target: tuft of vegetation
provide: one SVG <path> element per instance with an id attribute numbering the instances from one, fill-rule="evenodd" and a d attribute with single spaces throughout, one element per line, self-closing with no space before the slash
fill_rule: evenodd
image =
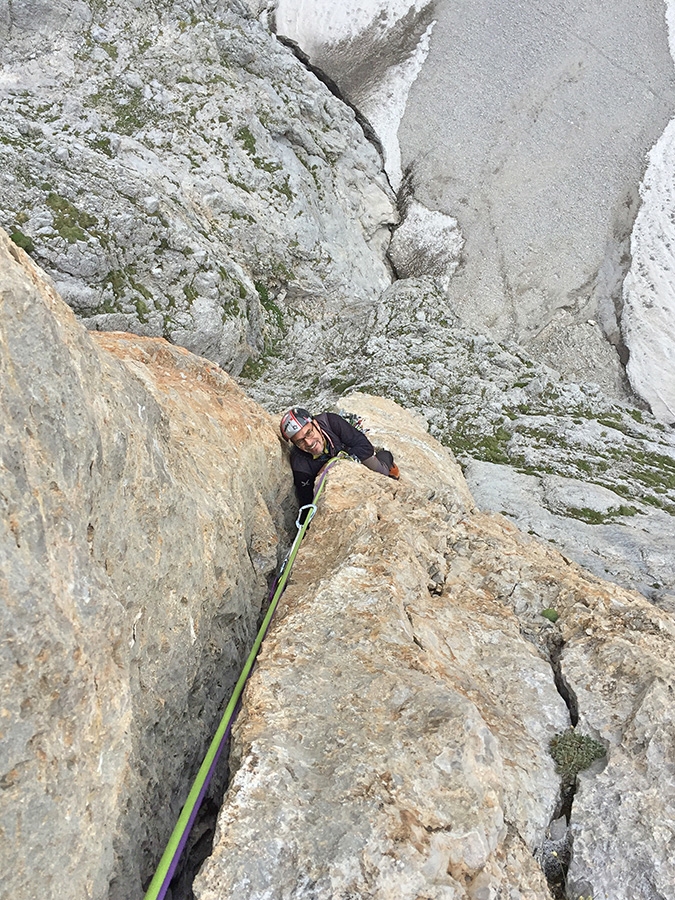
<path id="1" fill-rule="evenodd" d="M 111 145 L 110 138 L 106 136 L 103 136 L 92 139 L 89 143 L 91 147 L 103 153 L 112 159 L 115 155 Z"/>
<path id="2" fill-rule="evenodd" d="M 33 240 L 18 229 L 15 228 L 9 235 L 10 239 L 19 247 L 29 254 L 33 254 L 35 247 Z"/>
<path id="3" fill-rule="evenodd" d="M 638 509 L 632 506 L 621 505 L 618 507 L 612 507 L 605 513 L 585 507 L 580 508 L 572 507 L 568 507 L 566 513 L 569 517 L 578 519 L 592 525 L 596 525 L 603 524 L 614 521 L 617 516 L 633 516 L 638 514 Z"/>
<path id="4" fill-rule="evenodd" d="M 97 219 L 93 216 L 78 209 L 69 201 L 51 190 L 46 197 L 46 205 L 53 211 L 54 229 L 69 243 L 74 243 L 79 240 L 85 241 L 87 237 L 85 231 L 94 227 L 97 223 Z"/>
<path id="5" fill-rule="evenodd" d="M 541 616 L 554 623 L 559 619 L 559 615 L 557 611 L 553 608 L 547 608 L 541 611 Z"/>
<path id="6" fill-rule="evenodd" d="M 551 740 L 549 746 L 549 751 L 556 764 L 556 770 L 562 777 L 564 783 L 573 783 L 580 772 L 586 769 L 596 760 L 606 756 L 606 751 L 603 745 L 589 736 L 578 732 L 571 727 L 565 731 L 554 736 Z"/>
<path id="7" fill-rule="evenodd" d="M 254 136 L 248 127 L 249 126 L 244 126 L 238 130 L 235 135 L 236 139 L 240 141 L 246 151 L 250 156 L 254 156 L 256 152 L 256 141 Z"/>

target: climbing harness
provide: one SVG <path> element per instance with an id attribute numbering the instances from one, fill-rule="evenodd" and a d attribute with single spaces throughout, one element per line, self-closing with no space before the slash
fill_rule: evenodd
<path id="1" fill-rule="evenodd" d="M 301 542 L 317 510 L 317 502 L 324 486 L 328 470 L 338 461 L 336 457 L 324 467 L 317 480 L 312 503 L 300 508 L 296 522 L 297 534 L 271 589 L 269 606 L 250 652 L 219 725 L 202 763 L 143 900 L 163 900 L 168 889 L 189 836 L 190 831 L 209 786 L 219 758 L 230 734 L 238 709 L 241 696 L 276 608 L 287 582 Z"/>

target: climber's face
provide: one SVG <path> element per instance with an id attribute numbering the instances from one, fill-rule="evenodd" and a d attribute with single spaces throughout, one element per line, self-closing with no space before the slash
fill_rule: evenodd
<path id="1" fill-rule="evenodd" d="M 299 432 L 292 438 L 292 442 L 302 450 L 316 456 L 320 454 L 324 448 L 324 439 L 323 434 L 313 421 L 302 427 Z"/>

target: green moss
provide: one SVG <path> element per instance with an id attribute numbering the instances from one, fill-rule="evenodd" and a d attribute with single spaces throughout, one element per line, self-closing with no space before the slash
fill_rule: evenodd
<path id="1" fill-rule="evenodd" d="M 120 270 L 111 270 L 102 281 L 103 286 L 110 285 L 114 295 L 118 299 L 122 297 L 124 293 L 126 285 L 126 275 L 124 271 Z"/>
<path id="2" fill-rule="evenodd" d="M 144 99 L 142 89 L 138 88 L 131 88 L 113 79 L 101 86 L 99 91 L 89 96 L 85 101 L 86 105 L 95 108 L 103 113 L 107 110 L 113 120 L 113 124 L 110 130 L 126 135 L 132 135 L 147 124 L 156 122 L 162 113 L 159 109 Z"/>
<path id="3" fill-rule="evenodd" d="M 9 235 L 11 240 L 18 246 L 26 252 L 30 254 L 34 252 L 35 248 L 33 240 L 18 229 L 15 228 Z"/>
<path id="4" fill-rule="evenodd" d="M 85 230 L 93 228 L 97 223 L 96 217 L 80 210 L 64 197 L 50 191 L 46 199 L 46 204 L 53 212 L 54 229 L 71 244 L 79 240 L 86 240 Z"/>
<path id="5" fill-rule="evenodd" d="M 100 45 L 113 60 L 117 60 L 118 56 L 118 52 L 116 46 L 110 43 L 105 42 L 101 42 Z"/>
<path id="6" fill-rule="evenodd" d="M 549 751 L 556 763 L 556 769 L 566 783 L 574 783 L 579 772 L 585 770 L 596 760 L 606 756 L 606 751 L 603 745 L 589 736 L 578 733 L 574 728 L 570 728 L 566 731 L 556 735 L 550 740 Z"/>
<path id="7" fill-rule="evenodd" d="M 233 177 L 230 173 L 227 178 L 232 184 L 248 193 L 252 193 L 252 189 L 249 186 Z"/>
<path id="8" fill-rule="evenodd" d="M 255 282 L 254 285 L 259 296 L 261 302 L 264 307 L 269 303 L 269 294 L 268 290 L 266 286 L 260 282 Z"/>
<path id="9" fill-rule="evenodd" d="M 554 623 L 559 619 L 559 615 L 557 611 L 553 608 L 547 608 L 541 611 L 541 615 L 545 618 Z"/>
<path id="10" fill-rule="evenodd" d="M 240 141 L 248 154 L 252 157 L 256 152 L 256 141 L 248 126 L 244 126 L 238 130 L 235 135 L 236 139 Z"/>
<path id="11" fill-rule="evenodd" d="M 241 373 L 241 377 L 246 379 L 255 380 L 261 376 L 265 370 L 270 360 L 264 354 L 257 358 L 250 357 L 243 366 Z"/>
<path id="12" fill-rule="evenodd" d="M 330 386 L 339 396 L 345 393 L 356 385 L 358 381 L 358 377 L 352 377 L 343 379 L 339 378 L 334 378 L 330 379 Z"/>
<path id="13" fill-rule="evenodd" d="M 294 199 L 294 195 L 290 187 L 289 182 L 289 176 L 287 175 L 284 180 L 283 184 L 281 186 L 277 185 L 273 185 L 274 190 L 286 197 L 291 203 Z"/>
<path id="14" fill-rule="evenodd" d="M 140 298 L 135 298 L 134 305 L 135 305 L 139 321 L 144 324 L 147 323 L 149 310 L 147 306 L 144 301 Z"/>
<path id="15" fill-rule="evenodd" d="M 129 282 L 130 286 L 139 293 L 140 293 L 143 298 L 148 301 L 153 301 L 153 295 L 151 291 L 141 283 L 135 280 L 130 277 Z"/>
<path id="16" fill-rule="evenodd" d="M 246 213 L 240 213 L 235 210 L 230 210 L 229 214 L 232 219 L 239 220 L 243 220 L 247 221 L 252 224 L 255 224 L 255 220 L 254 217 Z"/>
<path id="17" fill-rule="evenodd" d="M 112 159 L 114 155 L 109 137 L 105 136 L 91 140 L 89 143 L 92 148 L 100 151 Z"/>
<path id="18" fill-rule="evenodd" d="M 611 508 L 605 513 L 587 508 L 568 507 L 566 513 L 570 517 L 578 519 L 592 525 L 604 524 L 615 520 L 617 516 L 633 516 L 638 514 L 638 510 L 634 507 L 622 505 L 618 507 Z"/>
<path id="19" fill-rule="evenodd" d="M 268 314 L 272 322 L 280 329 L 284 330 L 284 318 L 282 310 L 276 305 L 270 296 L 268 289 L 262 282 L 253 282 L 259 296 L 261 304 Z"/>
<path id="20" fill-rule="evenodd" d="M 188 284 L 183 286 L 183 292 L 186 298 L 189 308 L 194 301 L 198 297 L 198 293 L 192 284 Z"/>

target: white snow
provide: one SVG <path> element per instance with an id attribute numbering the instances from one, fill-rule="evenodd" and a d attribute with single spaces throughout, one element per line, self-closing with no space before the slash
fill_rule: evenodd
<path id="1" fill-rule="evenodd" d="M 312 60 L 321 53 L 321 49 L 352 40 L 373 27 L 379 43 L 386 44 L 386 34 L 412 10 L 419 12 L 428 6 L 432 0 L 345 0 L 339 5 L 330 0 L 276 0 L 276 27 L 278 34 L 295 41 Z M 387 175 L 394 190 L 398 190 L 402 180 L 400 150 L 397 135 L 399 125 L 404 113 L 410 90 L 428 54 L 431 35 L 435 23 L 432 22 L 421 37 L 416 47 L 404 61 L 390 65 L 383 78 L 376 83 L 366 95 L 358 98 L 359 109 L 371 124 L 382 144 Z"/>
<path id="2" fill-rule="evenodd" d="M 321 46 L 332 45 L 344 40 L 351 40 L 375 23 L 382 32 L 388 31 L 412 9 L 419 11 L 429 5 L 430 0 L 342 0 L 341 4 L 333 0 L 276 0 L 276 26 L 277 32 L 293 40 L 311 57 L 312 51 Z"/>
<path id="3" fill-rule="evenodd" d="M 346 0 L 341 4 L 326 0 L 276 0 L 276 28 L 278 33 L 296 42 L 311 59 L 319 55 L 323 48 L 354 39 L 374 27 L 380 47 L 386 43 L 386 35 L 409 11 L 421 12 L 432 0 Z M 359 109 L 372 126 L 381 143 L 384 157 L 384 167 L 393 190 L 398 191 L 403 180 L 398 130 L 407 105 L 409 93 L 427 58 L 435 21 L 432 21 L 420 38 L 417 45 L 403 61 L 395 62 L 388 66 L 383 76 L 358 98 Z M 397 231 L 392 247 L 402 271 L 418 274 L 417 267 L 425 264 L 431 267 L 428 271 L 438 276 L 445 285 L 456 268 L 463 241 L 455 219 L 414 202 L 408 211 L 408 215 Z"/>
<path id="4" fill-rule="evenodd" d="M 362 111 L 374 129 L 382 144 L 385 167 L 391 186 L 397 192 L 402 182 L 401 156 L 398 138 L 398 129 L 405 110 L 410 90 L 428 55 L 430 38 L 435 23 L 433 21 L 422 36 L 413 54 L 404 62 L 390 67 L 385 76 L 362 102 Z"/>
<path id="5" fill-rule="evenodd" d="M 630 353 L 627 374 L 634 391 L 649 404 L 654 415 L 663 422 L 675 424 L 675 120 L 673 118 L 648 156 L 648 165 L 640 190 L 642 202 L 631 236 L 631 267 L 623 286 L 624 307 L 622 317 L 622 334 Z M 675 0 L 668 0 L 666 12 L 670 51 L 675 62 Z"/>
<path id="6" fill-rule="evenodd" d="M 414 199 L 408 207 L 404 221 L 394 233 L 389 249 L 389 255 L 400 277 L 417 277 L 425 275 L 437 276 L 442 287 L 446 289 L 452 275 L 458 267 L 461 252 L 464 242 L 456 220 L 438 211 L 430 210 Z"/>
<path id="7" fill-rule="evenodd" d="M 656 417 L 667 423 L 675 423 L 675 118 L 652 149 L 641 189 L 642 204 L 631 237 L 632 266 L 624 282 L 624 305 L 621 327 L 631 357 L 626 371 L 634 391 L 648 403 Z M 411 10 L 419 12 L 428 7 L 431 0 L 327 0 L 276 0 L 276 31 L 296 42 L 311 59 L 326 48 L 356 40 L 368 31 L 381 49 L 386 43 L 387 33 Z M 386 71 L 356 102 L 382 142 L 386 171 L 393 189 L 397 191 L 402 183 L 401 160 L 398 131 L 412 87 L 427 59 L 434 21 L 404 61 L 393 61 Z M 454 271 L 462 239 L 455 220 L 447 216 L 442 223 L 438 212 L 411 205 L 409 218 L 399 228 L 398 250 L 403 271 L 427 260 L 437 269 L 443 259 L 448 261 L 442 272 L 435 271 L 446 282 Z M 671 55 L 675 61 L 675 0 L 664 0 Z"/>
<path id="8" fill-rule="evenodd" d="M 675 423 L 675 120 L 672 120 L 650 154 L 648 167 L 640 190 L 642 204 L 635 223 L 631 239 L 632 264 L 623 287 L 624 301 L 622 329 L 625 342 L 630 352 L 627 373 L 634 391 L 647 402 L 658 419 L 668 423 Z"/>

